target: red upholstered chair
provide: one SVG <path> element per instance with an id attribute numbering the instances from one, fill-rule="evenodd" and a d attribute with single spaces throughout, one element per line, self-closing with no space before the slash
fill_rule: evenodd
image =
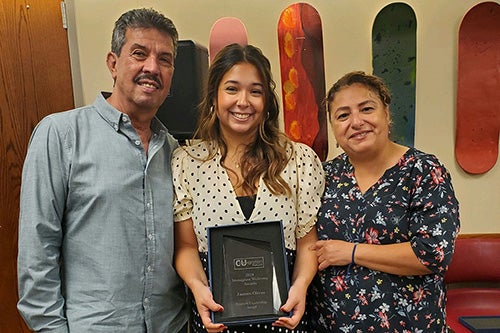
<path id="1" fill-rule="evenodd" d="M 460 235 L 457 239 L 453 258 L 445 277 L 445 281 L 447 285 L 447 325 L 457 333 L 470 333 L 470 331 L 458 321 L 458 316 L 495 315 L 500 315 L 500 234 L 472 234 L 470 235 Z"/>

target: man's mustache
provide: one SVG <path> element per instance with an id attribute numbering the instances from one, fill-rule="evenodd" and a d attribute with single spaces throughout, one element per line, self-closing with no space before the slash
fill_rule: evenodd
<path id="1" fill-rule="evenodd" d="M 135 78 L 134 82 L 137 83 L 141 80 L 147 80 L 154 81 L 158 86 L 161 89 L 163 86 L 158 77 L 154 75 L 146 73 L 140 75 Z"/>

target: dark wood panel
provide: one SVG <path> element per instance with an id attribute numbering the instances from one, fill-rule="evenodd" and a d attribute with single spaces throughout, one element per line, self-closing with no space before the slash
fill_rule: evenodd
<path id="1" fill-rule="evenodd" d="M 22 167 L 30 134 L 40 119 L 47 114 L 72 108 L 73 100 L 67 35 L 62 23 L 60 0 L 0 0 L 0 76 L 0 224 L 0 313 L 0 332 L 30 332 L 16 310 L 17 296 L 16 260 L 17 252 L 17 237 L 21 175 Z"/>

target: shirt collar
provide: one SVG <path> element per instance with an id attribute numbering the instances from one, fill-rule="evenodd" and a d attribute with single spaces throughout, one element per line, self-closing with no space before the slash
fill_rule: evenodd
<path id="1" fill-rule="evenodd" d="M 123 124 L 123 117 L 129 117 L 125 113 L 121 112 L 108 103 L 106 99 L 112 94 L 108 92 L 101 92 L 96 98 L 93 104 L 100 115 L 109 125 L 113 127 L 115 131 L 118 131 Z M 150 126 L 153 133 L 159 134 L 166 135 L 167 129 L 160 120 L 154 117 L 151 122 Z"/>
<path id="2" fill-rule="evenodd" d="M 123 113 L 119 111 L 106 101 L 106 100 L 111 94 L 107 92 L 101 92 L 96 98 L 93 104 L 96 110 L 100 115 L 110 126 L 114 128 L 115 131 L 119 131 L 120 121 Z"/>

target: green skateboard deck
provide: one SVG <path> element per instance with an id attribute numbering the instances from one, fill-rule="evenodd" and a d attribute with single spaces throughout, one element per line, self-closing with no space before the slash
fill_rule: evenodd
<path id="1" fill-rule="evenodd" d="M 408 146 L 414 146 L 415 120 L 416 80 L 416 19 L 413 9 L 405 3 L 394 3 L 383 8 L 376 17 L 372 30 L 372 55 L 373 73 L 383 79 L 391 91 L 393 97 L 390 108 L 393 124 L 391 131 L 391 138 L 398 143 Z"/>

